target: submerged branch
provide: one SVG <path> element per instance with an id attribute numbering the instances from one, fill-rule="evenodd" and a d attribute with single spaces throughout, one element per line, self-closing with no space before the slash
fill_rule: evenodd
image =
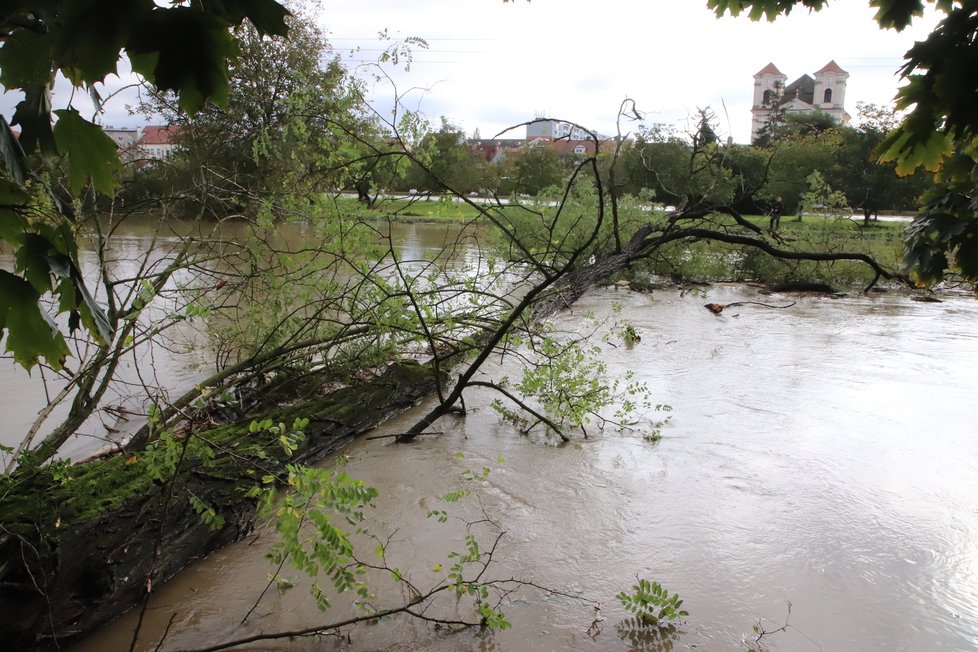
<path id="1" fill-rule="evenodd" d="M 469 381 L 468 386 L 478 386 L 491 388 L 505 396 L 515 403 L 522 409 L 532 415 L 553 430 L 561 439 L 565 443 L 570 441 L 569 436 L 565 435 L 559 425 L 538 411 L 529 406 L 528 404 L 503 387 L 496 383 L 491 381 Z"/>

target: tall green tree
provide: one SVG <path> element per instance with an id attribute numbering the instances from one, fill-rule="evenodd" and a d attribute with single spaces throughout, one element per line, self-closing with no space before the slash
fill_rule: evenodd
<path id="1" fill-rule="evenodd" d="M 768 179 L 763 191 L 770 198 L 782 196 L 786 211 L 790 214 L 797 211 L 801 195 L 808 190 L 807 177 L 814 171 L 825 171 L 833 166 L 842 141 L 839 132 L 834 130 L 823 134 L 809 135 L 795 135 L 781 139 L 766 149 L 770 157 L 770 165 Z"/>
<path id="2" fill-rule="evenodd" d="M 719 144 L 719 138 L 715 131 L 716 116 L 709 107 L 697 109 L 697 129 L 693 139 L 693 146 L 699 148 L 703 148 Z"/>
<path id="3" fill-rule="evenodd" d="M 517 155 L 510 156 L 505 160 L 502 174 L 504 178 L 501 184 L 501 192 L 508 194 L 513 193 L 531 195 L 536 195 L 545 189 L 559 184 L 564 180 L 566 169 L 556 152 L 545 145 L 526 148 Z"/>
<path id="4" fill-rule="evenodd" d="M 833 184 L 843 191 L 851 201 L 853 207 L 862 211 L 865 224 L 882 209 L 905 211 L 914 211 L 920 196 L 932 183 L 932 175 L 921 169 L 909 175 L 898 176 L 895 163 L 880 161 L 880 148 L 886 137 L 899 122 L 895 112 L 890 108 L 869 104 L 857 104 L 857 117 L 853 126 L 840 128 L 840 145 L 835 154 L 836 165 L 827 172 Z"/>
<path id="5" fill-rule="evenodd" d="M 450 188 L 458 192 L 466 193 L 480 188 L 482 179 L 482 162 L 479 156 L 468 147 L 466 135 L 462 129 L 443 116 L 438 129 L 425 134 L 414 151 L 418 162 L 410 166 L 406 173 L 405 186 L 427 192 L 443 192 Z"/>
<path id="6" fill-rule="evenodd" d="M 363 140 L 375 140 L 376 131 L 360 110 L 362 91 L 336 58 L 324 34 L 311 17 L 298 12 L 287 18 L 288 38 L 263 34 L 248 23 L 234 29 L 241 54 L 229 64 L 228 104 L 209 103 L 193 114 L 183 111 L 173 92 L 151 92 L 141 108 L 146 114 L 161 115 L 168 124 L 178 125 L 183 164 L 170 175 L 181 181 L 203 176 L 210 190 L 203 196 L 215 211 L 253 212 L 262 201 L 275 193 L 292 195 L 354 185 L 365 172 L 362 164 L 343 165 L 361 158 L 350 133 Z"/>
<path id="7" fill-rule="evenodd" d="M 692 133 L 684 135 L 656 128 L 640 132 L 635 147 L 638 156 L 630 155 L 625 168 L 635 175 L 634 166 L 638 165 L 645 171 L 654 197 L 662 203 L 690 208 L 707 204 L 728 204 L 733 197 L 734 185 L 729 170 L 724 166 L 725 147 L 719 143 L 715 130 L 715 115 L 708 109 L 699 109 L 696 129 Z"/>

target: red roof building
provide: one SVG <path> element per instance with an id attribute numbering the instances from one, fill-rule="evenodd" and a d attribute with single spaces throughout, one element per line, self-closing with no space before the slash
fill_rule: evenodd
<path id="1" fill-rule="evenodd" d="M 176 141 L 181 132 L 181 128 L 177 125 L 166 125 L 164 126 L 146 126 L 142 128 L 142 135 L 139 141 L 139 148 L 144 158 L 156 160 L 165 160 L 171 156 L 179 146 Z"/>
<path id="2" fill-rule="evenodd" d="M 827 73 L 835 73 L 844 75 L 848 77 L 848 73 L 841 68 L 834 60 L 832 60 L 821 69 L 815 73 L 817 75 Z"/>
<path id="3" fill-rule="evenodd" d="M 772 61 L 753 76 L 756 78 L 761 77 L 766 75 L 770 75 L 778 77 L 786 77 L 775 65 Z"/>

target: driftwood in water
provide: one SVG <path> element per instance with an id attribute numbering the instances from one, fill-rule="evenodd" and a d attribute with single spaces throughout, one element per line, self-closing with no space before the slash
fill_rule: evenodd
<path id="1" fill-rule="evenodd" d="M 704 307 L 714 314 L 719 316 L 726 308 L 737 307 L 745 305 L 758 305 L 764 307 L 776 309 L 786 309 L 794 306 L 797 302 L 793 302 L 782 306 L 778 306 L 766 303 L 754 301 L 740 301 L 726 304 L 714 303 L 710 303 L 704 304 Z"/>
<path id="2" fill-rule="evenodd" d="M 189 563 L 246 535 L 254 527 L 255 503 L 244 492 L 257 483 L 249 468 L 281 474 L 287 462 L 317 460 L 345 446 L 357 436 L 433 392 L 434 382 L 430 368 L 415 364 L 398 364 L 370 382 L 342 389 L 324 397 L 305 401 L 255 417 L 291 423 L 296 416 L 310 419 L 304 438 L 292 457 L 286 457 L 272 435 L 264 432 L 265 442 L 254 441 L 263 435 L 249 432 L 248 420 L 195 433 L 221 451 L 214 463 L 206 465 L 188 457 L 170 492 L 170 482 L 151 482 L 141 453 L 118 456 L 73 467 L 62 476 L 50 468 L 23 478 L 15 473 L 5 495 L 0 495 L 0 622 L 5 649 L 43 649 L 70 641 L 117 617 L 140 601 L 153 584 L 166 581 Z M 203 522 L 191 503 L 190 495 L 215 508 L 225 524 L 216 531 Z M 261 459 L 255 455 L 260 449 L 268 452 Z M 157 543 L 161 554 L 154 562 Z"/>

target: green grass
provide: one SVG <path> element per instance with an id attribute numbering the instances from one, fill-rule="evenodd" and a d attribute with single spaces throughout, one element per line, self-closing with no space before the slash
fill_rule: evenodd
<path id="1" fill-rule="evenodd" d="M 823 283 L 837 288 L 865 287 L 876 275 L 866 264 L 854 261 L 813 262 L 780 260 L 753 248 L 709 242 L 675 243 L 663 248 L 650 262 L 647 272 L 697 281 L 752 281 L 770 284 L 801 282 Z M 874 222 L 866 228 L 858 221 L 807 216 L 800 222 L 790 215 L 781 219 L 778 240 L 767 236 L 774 247 L 788 251 L 866 253 L 888 269 L 898 271 L 902 261 L 904 222 Z M 768 216 L 748 216 L 748 220 L 766 230 L 769 222 Z"/>
<path id="2" fill-rule="evenodd" d="M 479 211 L 465 202 L 439 199 L 412 198 L 408 199 L 380 199 L 372 209 L 353 198 L 342 197 L 335 200 L 337 209 L 346 216 L 370 220 L 393 219 L 401 221 L 442 222 L 464 222 L 479 218 Z"/>
<path id="3" fill-rule="evenodd" d="M 712 242 L 684 242 L 667 245 L 653 255 L 645 268 L 651 273 L 698 281 L 751 281 L 772 284 L 799 282 L 823 283 L 838 288 L 866 286 L 876 274 L 864 263 L 847 261 L 822 262 L 782 261 L 752 248 Z M 790 215 L 782 217 L 777 239 L 767 233 L 770 218 L 765 215 L 752 215 L 745 218 L 763 230 L 767 239 L 780 250 L 797 251 L 865 253 L 871 256 L 887 269 L 898 271 L 902 262 L 903 234 L 906 224 L 902 222 L 872 222 L 865 227 L 861 220 L 807 216 L 801 221 Z M 382 200 L 372 209 L 351 198 L 339 198 L 336 205 L 343 214 L 362 219 L 391 219 L 399 221 L 442 222 L 464 222 L 479 218 L 478 209 L 463 202 L 415 198 Z M 721 230 L 740 229 L 727 216 L 706 217 L 703 227 Z M 515 206 L 504 206 L 503 212 L 511 211 L 512 224 L 540 224 L 538 219 L 527 220 L 525 209 Z M 655 219 L 655 214 L 643 213 L 623 217 L 623 223 Z M 556 209 L 548 205 L 534 208 L 546 214 Z M 585 207 L 577 207 L 573 214 L 588 213 Z M 533 245 L 535 235 L 527 233 L 528 241 Z M 631 235 L 629 228 L 624 228 L 626 238 Z"/>

